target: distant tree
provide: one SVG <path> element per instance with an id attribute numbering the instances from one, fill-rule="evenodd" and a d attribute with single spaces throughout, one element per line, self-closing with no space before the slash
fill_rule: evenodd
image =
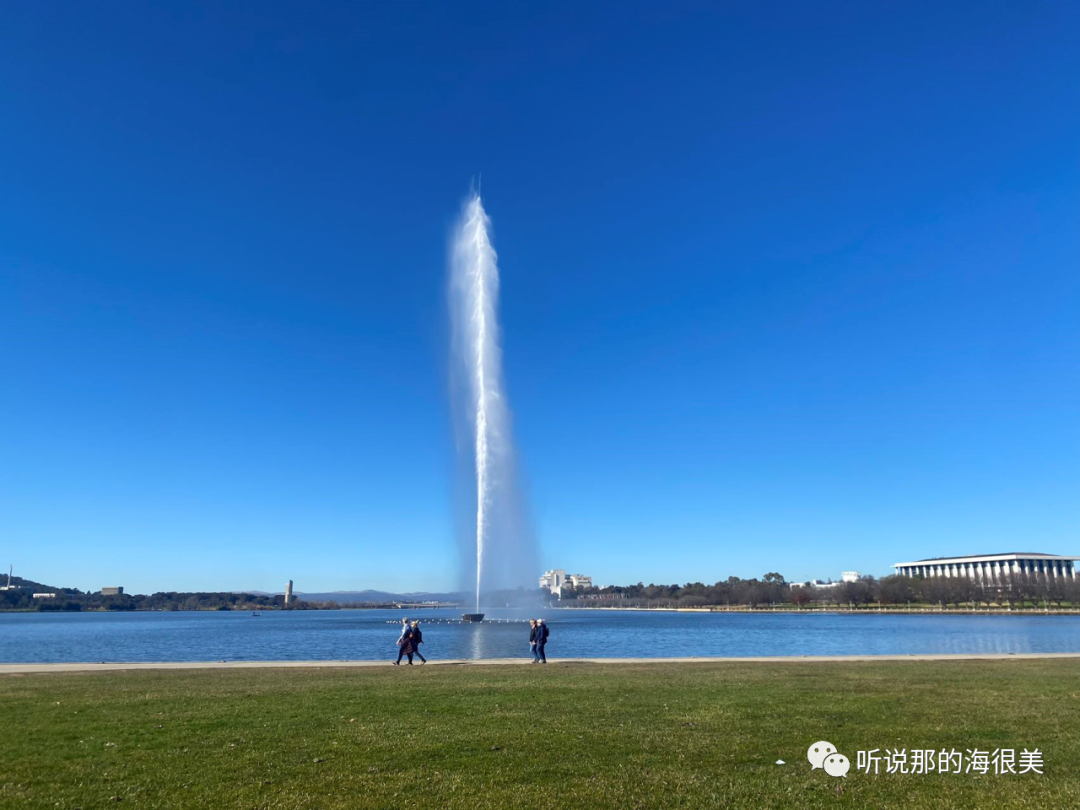
<path id="1" fill-rule="evenodd" d="M 931 604 L 935 604 L 942 608 L 951 601 L 951 591 L 945 577 L 937 576 L 933 576 L 922 580 L 919 586 L 920 595 L 923 601 Z"/>
<path id="2" fill-rule="evenodd" d="M 853 582 L 843 582 L 839 587 L 833 590 L 838 590 L 844 602 L 856 608 L 871 601 L 872 595 L 870 587 L 867 582 L 861 580 Z"/>
<path id="3" fill-rule="evenodd" d="M 1013 591 L 1017 600 L 1022 606 L 1028 602 L 1034 603 L 1039 599 L 1041 590 L 1039 576 L 1026 573 L 1013 574 Z"/>
<path id="4" fill-rule="evenodd" d="M 997 580 L 997 596 L 999 603 L 1003 603 L 1011 608 L 1022 595 L 1022 590 L 1018 585 L 1015 575 L 1008 573 L 1004 573 L 999 576 Z"/>
<path id="5" fill-rule="evenodd" d="M 958 607 L 962 604 L 975 601 L 976 591 L 975 585 L 972 579 L 966 576 L 952 577 L 950 583 L 950 600 Z"/>
<path id="6" fill-rule="evenodd" d="M 1063 583 L 1062 592 L 1063 600 L 1069 602 L 1073 608 L 1080 606 L 1080 580 L 1070 578 L 1066 578 Z"/>
<path id="7" fill-rule="evenodd" d="M 705 585 L 699 582 L 695 582 L 693 583 L 688 583 L 682 587 L 678 594 L 679 598 L 690 596 L 691 597 L 705 597 L 707 589 Z"/>
<path id="8" fill-rule="evenodd" d="M 1060 577 L 1045 573 L 1033 576 L 1034 582 L 1034 589 L 1038 598 L 1042 601 L 1044 605 L 1055 604 L 1060 607 L 1065 598 L 1065 594 L 1064 583 Z"/>
<path id="9" fill-rule="evenodd" d="M 810 593 L 806 588 L 800 587 L 792 587 L 790 591 L 790 598 L 792 603 L 796 605 L 800 610 L 812 601 L 812 597 Z"/>
<path id="10" fill-rule="evenodd" d="M 973 600 L 978 604 L 985 604 L 988 610 L 997 595 L 997 587 L 991 581 L 984 577 L 977 577 L 973 580 L 972 595 Z"/>
<path id="11" fill-rule="evenodd" d="M 874 597 L 879 605 L 890 605 L 907 604 L 914 600 L 915 596 L 911 580 L 903 575 L 893 575 L 877 580 Z"/>
<path id="12" fill-rule="evenodd" d="M 734 589 L 735 597 L 738 603 L 755 608 L 765 600 L 766 595 L 760 583 L 756 578 L 751 580 L 742 580 Z"/>
<path id="13" fill-rule="evenodd" d="M 736 603 L 734 587 L 730 580 L 718 582 L 713 586 L 714 599 L 717 604 L 731 605 Z"/>
<path id="14" fill-rule="evenodd" d="M 678 603 L 680 607 L 702 607 L 707 605 L 708 601 L 703 596 L 689 595 L 679 596 Z"/>

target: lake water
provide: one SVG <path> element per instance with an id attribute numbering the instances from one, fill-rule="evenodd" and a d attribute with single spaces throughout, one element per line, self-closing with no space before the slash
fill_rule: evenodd
<path id="1" fill-rule="evenodd" d="M 553 610 L 542 613 L 552 631 L 547 650 L 550 658 L 699 656 L 704 657 L 888 654 L 1080 652 L 1080 616 L 887 615 L 826 613 L 786 614 L 748 613 L 688 613 L 582 610 Z M 346 610 L 267 612 L 258 618 L 244 612 L 0 613 L 0 663 L 261 660 L 374 660 L 394 658 L 402 611 Z M 528 655 L 528 625 L 520 621 L 529 614 L 512 611 L 488 611 L 489 620 L 477 626 L 457 623 L 458 611 L 424 610 L 407 613 L 422 622 L 425 642 L 421 651 L 429 658 L 485 659 Z"/>

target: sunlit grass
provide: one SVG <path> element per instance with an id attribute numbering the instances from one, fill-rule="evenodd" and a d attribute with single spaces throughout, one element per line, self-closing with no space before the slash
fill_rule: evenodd
<path id="1" fill-rule="evenodd" d="M 742 664 L 738 663 L 512 666 L 366 669 L 170 671 L 12 676 L 0 677 L 0 806 L 11 807 L 290 808 L 378 808 L 410 804 L 439 808 L 626 807 L 1073 807 L 1080 806 L 1080 678 L 1073 660 Z M 1040 748 L 1045 759 L 1044 776 L 850 774 L 843 780 L 809 769 L 806 747 L 826 738 L 854 761 L 859 748 Z"/>

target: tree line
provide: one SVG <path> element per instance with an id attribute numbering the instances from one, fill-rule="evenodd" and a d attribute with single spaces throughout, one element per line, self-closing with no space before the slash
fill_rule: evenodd
<path id="1" fill-rule="evenodd" d="M 46 585 L 21 578 L 12 577 L 13 590 L 0 591 L 0 610 L 26 610 L 75 612 L 85 610 L 160 610 L 167 611 L 190 610 L 267 610 L 286 609 L 283 595 L 272 595 L 220 592 L 157 592 L 149 595 L 139 594 L 104 595 L 99 592 L 88 592 L 73 588 L 60 588 Z M 288 609 L 318 609 L 324 605 L 293 599 Z M 34 599 L 33 593 L 54 593 L 54 598 Z"/>
<path id="2" fill-rule="evenodd" d="M 854 581 L 808 586 L 788 583 L 780 573 L 771 572 L 760 578 L 744 579 L 734 576 L 711 585 L 697 582 L 680 585 L 644 584 L 570 589 L 564 587 L 561 603 L 585 607 L 663 607 L 680 608 L 731 606 L 756 607 L 790 605 L 800 608 L 813 606 L 861 608 L 871 605 L 890 607 L 909 605 L 1012 607 L 1034 604 L 1061 606 L 1080 604 L 1080 580 L 1034 574 L 1009 574 L 991 581 L 964 577 L 911 577 L 896 575 L 879 578 L 867 576 Z"/>

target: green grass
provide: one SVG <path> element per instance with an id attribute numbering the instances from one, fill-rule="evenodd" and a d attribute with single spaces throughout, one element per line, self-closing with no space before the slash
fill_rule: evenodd
<path id="1" fill-rule="evenodd" d="M 438 808 L 901 807 L 1080 807 L 1080 678 L 1075 660 L 1008 661 L 823 663 L 494 666 L 382 669 L 171 671 L 1 676 L 0 684 L 0 807 L 25 808 L 381 808 L 406 805 Z M 858 749 L 915 748 L 1040 748 L 1045 775 L 867 775 L 854 769 Z M 811 770 L 804 752 L 819 739 L 831 740 L 853 763 L 846 780 Z"/>

